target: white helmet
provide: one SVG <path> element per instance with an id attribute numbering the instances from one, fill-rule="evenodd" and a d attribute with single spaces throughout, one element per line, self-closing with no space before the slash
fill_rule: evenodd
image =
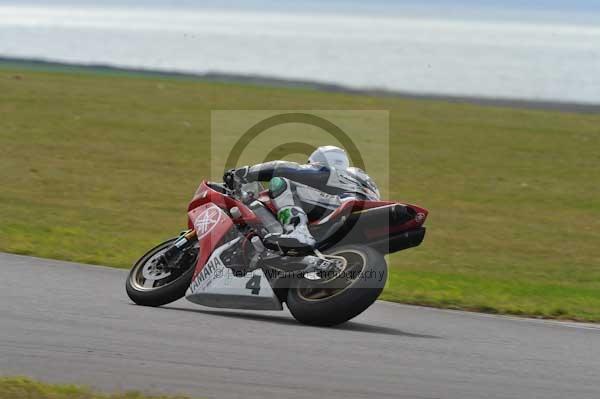
<path id="1" fill-rule="evenodd" d="M 310 156 L 308 160 L 309 163 L 314 164 L 314 163 L 323 164 L 333 168 L 340 169 L 345 169 L 349 167 L 349 162 L 348 157 L 345 151 L 339 147 L 333 146 L 321 146 L 316 149 Z"/>

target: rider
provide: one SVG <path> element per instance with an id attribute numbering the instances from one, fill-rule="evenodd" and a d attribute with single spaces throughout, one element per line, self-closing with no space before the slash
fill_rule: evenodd
<path id="1" fill-rule="evenodd" d="M 310 156 L 306 165 L 285 161 L 273 161 L 227 171 L 224 176 L 224 180 L 229 186 L 233 186 L 234 182 L 245 183 L 257 181 L 269 181 L 269 195 L 278 211 L 277 217 L 284 229 L 284 233 L 276 236 L 276 241 L 282 245 L 315 247 L 315 240 L 308 228 L 308 214 L 319 216 L 336 209 L 343 201 L 351 198 L 366 199 L 379 199 L 379 192 L 377 187 L 367 174 L 359 168 L 351 167 L 346 153 L 343 149 L 333 146 L 323 146 L 316 149 Z"/>

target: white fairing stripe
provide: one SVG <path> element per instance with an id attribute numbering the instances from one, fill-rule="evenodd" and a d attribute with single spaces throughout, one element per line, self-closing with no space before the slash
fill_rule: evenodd
<path id="1" fill-rule="evenodd" d="M 283 310 L 282 306 L 263 271 L 259 269 L 240 277 L 233 274 L 232 270 L 226 267 L 220 257 L 224 251 L 239 243 L 241 238 L 239 237 L 216 249 L 211 256 L 200 273 L 196 277 L 186 292 L 186 299 L 198 304 L 214 307 L 222 307 L 246 309 L 273 310 Z"/>

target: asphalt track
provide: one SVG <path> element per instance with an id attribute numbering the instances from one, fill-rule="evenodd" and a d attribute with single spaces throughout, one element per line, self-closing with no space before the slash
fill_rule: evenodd
<path id="1" fill-rule="evenodd" d="M 125 271 L 0 253 L 0 375 L 29 375 L 47 381 L 81 383 L 109 391 L 136 389 L 151 393 L 182 393 L 196 397 L 243 398 L 485 398 L 600 398 L 600 326 L 502 317 L 408 306 L 379 302 L 352 322 L 337 328 L 318 328 L 298 325 L 287 312 L 246 312 L 212 310 L 195 306 L 182 300 L 162 308 L 146 308 L 133 305 L 124 292 Z"/>

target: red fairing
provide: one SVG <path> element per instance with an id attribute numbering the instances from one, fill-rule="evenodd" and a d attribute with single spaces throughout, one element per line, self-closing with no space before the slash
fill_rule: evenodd
<path id="1" fill-rule="evenodd" d="M 345 215 L 366 210 L 394 205 L 402 205 L 412 209 L 416 215 L 415 219 L 409 221 L 405 223 L 397 225 L 391 225 L 387 224 L 366 230 L 365 234 L 368 239 L 375 239 L 395 233 L 412 230 L 421 227 L 424 223 L 428 214 L 427 210 L 416 205 L 396 203 L 397 202 L 383 201 L 347 200 L 338 208 L 328 216 L 322 219 L 316 220 L 311 222 L 312 225 L 318 225 Z"/>
<path id="2" fill-rule="evenodd" d="M 352 212 L 357 211 L 375 208 L 384 206 L 393 205 L 395 202 L 383 201 L 373 201 L 352 199 L 345 201 L 334 211 L 329 215 L 324 218 L 313 221 L 310 223 L 318 225 L 327 221 L 335 219 L 341 216 Z"/>
<path id="3" fill-rule="evenodd" d="M 428 211 L 421 207 L 415 205 L 409 204 L 400 204 L 412 209 L 415 213 L 415 218 L 403 224 L 382 226 L 378 228 L 369 229 L 365 231 L 366 237 L 370 239 L 376 239 L 376 238 L 396 233 L 417 229 L 423 225 L 428 215 Z"/>
<path id="4" fill-rule="evenodd" d="M 191 201 L 188 207 L 188 212 L 204 204 L 212 203 L 225 210 L 229 211 L 231 208 L 236 207 L 240 210 L 241 214 L 240 223 L 243 219 L 244 222 L 249 224 L 258 223 L 258 220 L 255 214 L 245 205 L 241 202 L 235 199 L 221 193 L 209 187 L 206 181 L 202 181 Z M 194 228 L 192 220 L 188 218 L 188 228 Z"/>
<path id="5" fill-rule="evenodd" d="M 193 278 L 195 278 L 204 266 L 225 235 L 234 227 L 234 223 L 226 213 L 214 204 L 205 204 L 197 207 L 188 212 L 188 216 L 197 234 L 200 247 L 199 256 L 195 269 Z"/>
<path id="6" fill-rule="evenodd" d="M 243 203 L 211 188 L 206 181 L 202 181 L 191 201 L 188 207 L 188 228 L 196 230 L 200 247 L 200 254 L 194 274 L 194 278 L 196 277 L 226 234 L 238 223 L 258 224 L 259 221 L 255 214 Z M 228 212 L 232 207 L 236 207 L 240 210 L 241 216 L 238 220 L 232 220 Z"/>

